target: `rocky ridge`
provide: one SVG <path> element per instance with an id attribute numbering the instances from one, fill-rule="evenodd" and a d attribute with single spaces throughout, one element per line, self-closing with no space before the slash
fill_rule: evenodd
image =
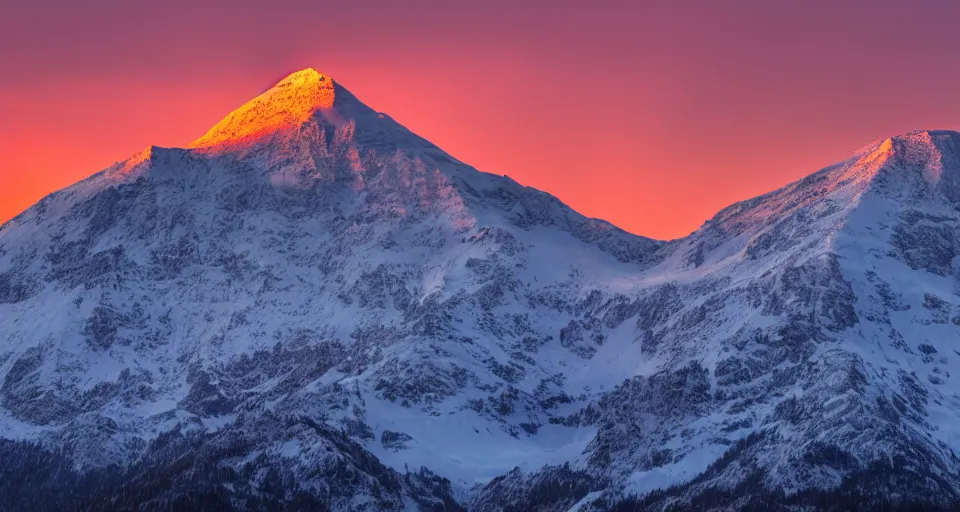
<path id="1" fill-rule="evenodd" d="M 950 373 L 960 348 L 960 133 L 915 131 L 869 145 L 846 160 L 772 193 L 727 207 L 689 236 L 666 243 L 639 237 L 573 211 L 548 194 L 469 167 L 361 102 L 329 77 L 304 69 L 237 110 L 186 149 L 152 147 L 44 200 L 0 228 L 0 427 L 7 483 L 29 474 L 31 485 L 0 485 L 1 501 L 19 510 L 61 508 L 100 510 L 146 508 L 392 510 L 587 510 L 699 508 L 744 509 L 770 502 L 797 510 L 849 499 L 865 505 L 949 507 L 957 505 L 960 396 Z"/>

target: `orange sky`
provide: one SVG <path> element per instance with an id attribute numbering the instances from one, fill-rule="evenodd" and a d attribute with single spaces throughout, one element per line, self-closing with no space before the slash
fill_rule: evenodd
<path id="1" fill-rule="evenodd" d="M 330 75 L 362 99 L 467 163 L 552 193 L 584 214 L 604 218 L 632 232 L 663 239 L 685 235 L 725 205 L 776 188 L 844 157 L 871 140 L 918 128 L 960 128 L 959 1 L 783 2 L 646 2 L 568 1 L 515 3 L 493 0 L 470 7 L 435 1 L 392 2 L 363 0 L 326 7 L 317 2 L 236 1 L 220 6 L 177 0 L 140 6 L 128 2 L 42 0 L 5 7 L 0 28 L 0 223 L 37 200 L 149 145 L 183 146 L 290 71 L 308 66 Z"/>

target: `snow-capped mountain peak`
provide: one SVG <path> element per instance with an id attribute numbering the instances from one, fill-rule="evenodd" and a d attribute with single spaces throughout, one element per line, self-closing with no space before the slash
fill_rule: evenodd
<path id="1" fill-rule="evenodd" d="M 960 363 L 956 326 L 960 325 L 959 134 L 940 131 L 913 132 L 872 144 L 850 158 L 771 193 L 727 207 L 689 237 L 665 243 L 639 237 L 573 211 L 555 197 L 464 164 L 360 101 L 332 79 L 309 69 L 294 73 L 230 114 L 188 148 L 150 148 L 44 200 L 0 229 L 0 457 L 8 463 L 0 481 L 0 501 L 22 508 L 81 508 L 63 497 L 138 509 L 211 500 L 217 510 L 299 500 L 303 508 L 341 510 L 604 510 L 636 498 L 649 508 L 697 508 L 717 491 L 727 508 L 854 488 L 868 501 L 890 496 L 939 505 L 960 503 L 960 386 L 949 371 Z M 2 485 L 17 472 L 34 473 L 42 492 Z M 36 444 L 59 455 L 38 457 Z"/>
<path id="2" fill-rule="evenodd" d="M 267 91 L 233 111 L 201 137 L 191 143 L 189 147 L 198 148 L 235 145 L 260 138 L 273 131 L 295 128 L 319 113 L 330 112 L 338 101 L 338 95 L 347 93 L 329 77 L 310 68 L 292 73 L 281 80 Z"/>
<path id="3" fill-rule="evenodd" d="M 957 132 L 944 130 L 924 130 L 911 132 L 884 140 L 874 152 L 875 158 L 883 158 L 887 168 L 916 174 L 926 182 L 932 192 L 938 193 L 952 201 L 960 203 L 960 136 Z"/>

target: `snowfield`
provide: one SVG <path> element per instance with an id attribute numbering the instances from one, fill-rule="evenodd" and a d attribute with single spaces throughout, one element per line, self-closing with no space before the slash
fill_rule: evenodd
<path id="1" fill-rule="evenodd" d="M 263 509 L 280 504 L 291 510 L 734 510 L 762 504 L 800 510 L 847 506 L 960 507 L 960 386 L 950 375 L 960 362 L 960 133 L 921 130 L 868 145 L 848 159 L 771 193 L 727 207 L 686 238 L 663 242 L 632 235 L 600 220 L 585 218 L 546 193 L 471 168 L 364 104 L 329 77 L 304 69 L 232 113 L 186 149 L 152 147 L 44 200 L 0 228 L 0 450 L 7 463 L 0 473 L 0 509 Z"/>

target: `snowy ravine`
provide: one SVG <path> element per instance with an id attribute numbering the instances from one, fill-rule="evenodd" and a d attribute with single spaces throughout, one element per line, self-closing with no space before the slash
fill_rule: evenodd
<path id="1" fill-rule="evenodd" d="M 735 204 L 686 237 L 666 243 L 631 235 L 605 222 L 583 217 L 546 193 L 471 168 L 364 104 L 330 78 L 309 69 L 295 73 L 235 111 L 186 149 L 152 147 L 44 200 L 0 228 L 0 510 L 629 510 L 850 509 L 847 505 L 960 508 L 960 383 L 950 373 L 960 365 L 960 134 L 944 131 L 913 132 L 869 145 L 848 159 L 770 194 Z"/>

